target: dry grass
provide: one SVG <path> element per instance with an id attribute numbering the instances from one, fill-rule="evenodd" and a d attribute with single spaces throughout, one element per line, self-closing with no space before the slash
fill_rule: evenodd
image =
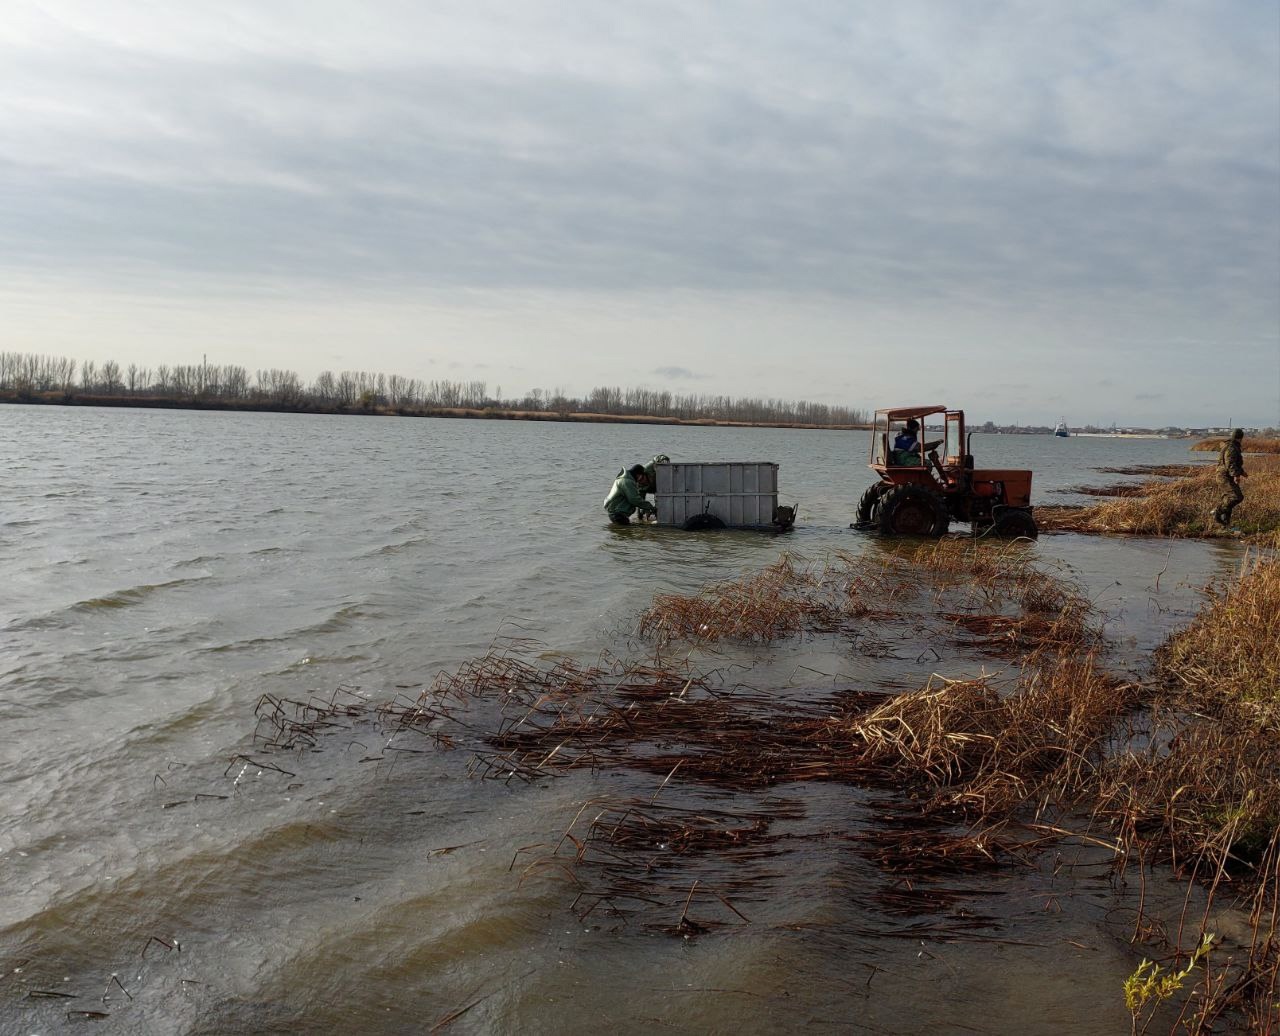
<path id="1" fill-rule="evenodd" d="M 1266 557 L 1248 565 L 1236 583 L 1215 593 L 1211 604 L 1189 627 L 1173 637 L 1158 653 L 1159 704 L 1169 711 L 1165 721 L 1174 733 L 1150 749 L 1151 773 L 1140 776 L 1130 768 L 1122 776 L 1132 779 L 1142 815 L 1160 817 L 1167 836 L 1165 848 L 1169 853 L 1209 853 L 1220 845 L 1228 847 L 1236 863 L 1256 862 L 1280 824 L 1280 562 Z"/>
<path id="2" fill-rule="evenodd" d="M 800 632 L 817 619 L 820 605 L 814 600 L 817 576 L 794 557 L 785 556 L 759 573 L 742 579 L 711 584 L 696 595 L 658 595 L 640 620 L 639 634 L 661 641 L 676 640 L 704 640 L 770 641 Z"/>
<path id="3" fill-rule="evenodd" d="M 975 822 L 1006 821 L 1021 813 L 1035 817 L 1046 807 L 1074 799 L 1086 785 L 1102 757 L 1113 726 L 1136 702 L 1136 687 L 1105 675 L 1092 655 L 1062 654 L 1026 671 L 1014 693 L 998 693 L 984 680 L 949 682 L 894 697 L 862 719 L 854 730 L 867 744 L 866 758 L 883 764 L 887 761 L 907 773 L 925 775 L 938 789 L 930 809 L 962 808 Z"/>
<path id="4" fill-rule="evenodd" d="M 1165 646 L 1160 657 L 1161 672 L 1172 682 L 1194 697 L 1198 709 L 1205 710 L 1217 699 L 1237 708 L 1251 704 L 1273 708 L 1280 706 L 1280 564 L 1273 558 L 1262 558 L 1248 564 L 1239 581 L 1214 593 L 1211 607 L 1201 613 L 1193 623 Z"/>
<path id="5" fill-rule="evenodd" d="M 1265 454 L 1280 455 L 1280 438 L 1245 437 L 1242 441 L 1242 451 L 1247 454 Z M 1214 438 L 1198 442 L 1189 449 L 1195 452 L 1219 452 L 1226 438 Z"/>
<path id="6" fill-rule="evenodd" d="M 1209 514 L 1220 501 L 1223 490 L 1213 467 L 1207 466 L 1195 475 L 1175 481 L 1151 480 L 1140 486 L 1143 495 L 1112 500 L 1088 507 L 1037 507 L 1036 515 L 1042 529 L 1091 533 L 1119 533 L 1182 537 L 1235 536 L 1232 531 L 1218 526 Z M 1260 543 L 1277 542 L 1280 537 L 1280 457 L 1249 458 L 1245 465 L 1249 476 L 1240 482 L 1246 499 L 1234 510 L 1233 525 L 1240 533 Z"/>
<path id="7" fill-rule="evenodd" d="M 1202 463 L 1195 464 L 1145 464 L 1118 466 L 1104 466 L 1094 469 L 1103 473 L 1131 475 L 1144 475 L 1156 477 L 1175 478 L 1191 477 L 1204 472 L 1209 465 Z"/>
<path id="8" fill-rule="evenodd" d="M 1091 486 L 1085 485 L 1073 487 L 1058 492 L 1091 496 L 1116 498 L 1144 496 L 1147 491 L 1143 485 L 1131 483 L 1115 483 L 1101 486 Z"/>
<path id="9" fill-rule="evenodd" d="M 931 544 L 899 544 L 893 553 L 857 555 L 836 554 L 817 564 L 789 554 L 761 572 L 741 579 L 714 583 L 691 595 L 658 595 L 640 619 L 638 633 L 659 643 L 731 640 L 766 642 L 797 635 L 839 632 L 853 633 L 869 624 L 909 621 L 916 630 L 999 654 L 1040 647 L 1079 646 L 1096 641 L 1098 631 L 1089 623 L 1089 606 L 1075 585 L 1035 564 L 1035 555 L 1016 544 L 947 539 Z"/>

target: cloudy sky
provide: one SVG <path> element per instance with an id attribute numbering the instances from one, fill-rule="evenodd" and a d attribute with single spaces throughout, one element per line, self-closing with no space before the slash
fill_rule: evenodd
<path id="1" fill-rule="evenodd" d="M 1280 14 L 1273 0 L 978 0 L 641 2 L 621 6 L 581 0 L 133 0 L 0 1 L 0 348 L 148 364 L 208 361 L 299 370 L 360 369 L 488 383 L 510 397 L 540 386 L 582 393 L 602 383 L 875 406 L 917 401 L 963 404 L 979 420 L 1274 424 L 1280 421 Z"/>

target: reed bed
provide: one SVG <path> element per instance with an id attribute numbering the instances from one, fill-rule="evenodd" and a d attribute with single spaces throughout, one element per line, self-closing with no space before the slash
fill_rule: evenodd
<path id="1" fill-rule="evenodd" d="M 677 640 L 695 643 L 722 641 L 767 642 L 794 636 L 833 633 L 855 634 L 869 625 L 907 621 L 927 635 L 982 648 L 989 653 L 1007 656 L 1036 645 L 1077 647 L 1097 640 L 1097 630 L 1089 622 L 1090 607 L 1077 588 L 1062 576 L 1036 565 L 1033 555 L 1017 546 L 952 539 L 924 545 L 903 545 L 899 550 L 881 555 L 850 555 L 838 552 L 819 564 L 788 554 L 759 574 L 709 585 L 693 595 L 660 594 L 640 618 L 639 633 L 663 646 Z"/>
<path id="2" fill-rule="evenodd" d="M 1159 659 L 1161 674 L 1192 697 L 1198 709 L 1205 710 L 1218 701 L 1234 709 L 1246 708 L 1251 703 L 1269 708 L 1280 704 L 1280 564 L 1273 556 L 1247 560 L 1238 581 L 1211 592 L 1211 605 L 1186 629 L 1162 648 Z"/>
<path id="3" fill-rule="evenodd" d="M 1196 476 L 1212 466 L 1203 462 L 1195 464 L 1145 464 L 1118 466 L 1103 466 L 1093 469 L 1103 473 L 1131 475 L 1142 475 L 1165 478 L 1183 478 Z"/>
<path id="4" fill-rule="evenodd" d="M 1175 711 L 1176 729 L 1158 776 L 1158 786 L 1166 786 L 1174 773 L 1183 775 L 1176 811 L 1168 811 L 1170 851 L 1218 846 L 1230 831 L 1231 863 L 1256 864 L 1280 827 L 1280 561 L 1268 556 L 1248 563 L 1237 581 L 1215 593 L 1210 605 L 1192 624 L 1169 641 L 1158 654 L 1157 669 L 1165 695 L 1164 704 Z"/>
<path id="5" fill-rule="evenodd" d="M 904 775 L 922 775 L 935 789 L 927 810 L 940 812 L 959 807 L 974 823 L 1009 819 L 1029 809 L 1024 819 L 1037 819 L 1045 809 L 1071 801 L 1087 786 L 1107 750 L 1117 721 L 1134 707 L 1138 688 L 1105 675 L 1092 655 L 1060 654 L 1025 672 L 1015 693 L 999 693 L 983 680 L 933 683 L 919 691 L 895 696 L 860 720 L 854 731 L 866 742 L 866 759 L 890 765 Z"/>
<path id="6" fill-rule="evenodd" d="M 1066 494 L 1071 494 L 1111 498 L 1119 498 L 1138 497 L 1146 495 L 1147 491 L 1143 485 L 1131 483 L 1116 483 L 1100 486 L 1082 485 L 1056 491 Z"/>
<path id="7" fill-rule="evenodd" d="M 1210 891 L 1199 925 L 1203 936 L 1212 903 L 1224 899 L 1249 915 L 1250 933 L 1243 945 L 1223 947 L 1216 969 L 1205 964 L 1205 980 L 1194 1013 L 1184 1012 L 1187 1032 L 1210 1032 L 1228 1009 L 1240 1012 L 1255 1032 L 1273 1032 L 1280 1023 L 1280 612 L 1280 564 L 1272 557 L 1248 565 L 1236 583 L 1216 593 L 1210 607 L 1160 651 L 1157 661 L 1161 711 L 1150 746 L 1117 754 L 1100 779 L 1095 814 L 1111 823 L 1121 839 L 1121 861 L 1163 862 Z"/>
<path id="8" fill-rule="evenodd" d="M 630 773 L 632 797 L 591 798 L 556 841 L 520 850 L 511 865 L 525 876 L 559 874 L 576 886 L 575 912 L 689 939 L 773 913 L 792 852 L 855 851 L 886 876 L 887 885 L 866 895 L 898 911 L 925 910 L 964 894 L 946 880 L 1027 863 L 1074 830 L 1096 841 L 1099 825 L 1109 831 L 1118 870 L 1162 864 L 1250 914 L 1253 934 L 1242 946 L 1206 950 L 1204 986 L 1185 999 L 1184 1028 L 1201 1033 L 1227 1017 L 1248 1019 L 1262 1033 L 1277 999 L 1280 836 L 1280 572 L 1271 558 L 1254 561 L 1237 584 L 1216 593 L 1207 612 L 1161 651 L 1156 688 L 1118 680 L 1105 671 L 1098 625 L 1080 589 L 1014 545 L 945 541 L 870 557 L 837 555 L 816 564 L 791 555 L 752 577 L 712 585 L 696 595 L 656 597 L 641 626 L 654 640 L 735 638 L 756 642 L 910 622 L 913 628 L 1011 659 L 1014 664 L 993 678 L 949 680 L 936 676 L 905 694 L 858 687 L 800 694 L 735 686 L 664 654 L 642 664 L 606 655 L 590 662 L 548 656 L 529 641 L 499 641 L 488 654 L 440 675 L 420 694 L 373 705 L 351 690 L 299 703 L 266 696 L 259 702 L 259 743 L 268 750 L 306 752 L 343 728 L 379 724 L 385 747 L 360 761 L 387 758 L 392 750 L 464 752 L 474 777 L 535 783 L 579 773 Z M 859 788 L 866 822 L 836 829 L 806 813 L 803 785 Z M 954 921 L 939 917 L 882 933 L 948 937 L 953 923 L 990 928 L 993 920 Z M 1152 722 L 1131 722 L 1148 703 L 1159 709 Z M 1187 959 L 1174 937 L 1171 960 Z"/>
<path id="9" fill-rule="evenodd" d="M 395 729 L 424 731 L 445 747 L 469 747 L 482 776 L 536 780 L 577 769 L 624 768 L 732 791 L 759 790 L 790 783 L 821 781 L 885 787 L 912 786 L 935 797 L 931 811 L 971 810 L 974 820 L 986 820 L 1034 797 L 1062 796 L 1079 785 L 1102 750 L 1108 730 L 1133 704 L 1132 688 L 1105 675 L 1091 655 L 1053 654 L 1024 669 L 1014 688 L 996 687 L 990 680 L 932 681 L 919 691 L 899 695 L 849 691 L 807 702 L 743 689 L 715 690 L 704 681 L 645 677 L 633 671 L 584 670 L 573 686 L 562 685 L 553 695 L 504 692 L 500 710 L 478 724 L 473 713 L 464 722 L 437 702 L 455 689 L 449 680 L 415 702 L 381 707 L 378 714 Z M 597 689 L 589 704 L 576 700 L 588 685 Z"/>
<path id="10" fill-rule="evenodd" d="M 1242 449 L 1243 453 L 1280 455 L 1280 438 L 1274 437 L 1245 437 L 1242 441 Z M 1219 452 L 1227 439 L 1220 437 L 1200 441 L 1190 447 L 1193 452 Z"/>
<path id="11" fill-rule="evenodd" d="M 640 619 L 639 634 L 661 641 L 679 639 L 759 641 L 765 642 L 798 633 L 818 619 L 819 603 L 814 599 L 815 575 L 791 556 L 785 556 L 759 573 L 739 580 L 715 583 L 696 595 L 659 595 Z"/>
<path id="12" fill-rule="evenodd" d="M 1220 527 L 1211 517 L 1211 511 L 1220 501 L 1223 491 L 1214 467 L 1207 465 L 1193 475 L 1170 482 L 1156 478 L 1140 485 L 1141 495 L 1110 500 L 1088 507 L 1037 507 L 1037 519 L 1043 530 L 1091 533 L 1119 533 L 1181 537 L 1236 536 L 1234 531 Z M 1280 542 L 1280 458 L 1258 457 L 1246 461 L 1248 477 L 1241 482 L 1245 499 L 1235 510 L 1233 528 L 1261 543 Z"/>
<path id="13" fill-rule="evenodd" d="M 1280 884 L 1280 836 L 1275 825 L 1274 775 L 1279 764 L 1272 732 L 1269 746 L 1256 736 L 1198 728 L 1182 737 L 1168 757 L 1130 760 L 1104 780 L 1096 816 L 1113 820 L 1120 840 L 1117 871 L 1123 875 L 1132 860 L 1145 886 L 1145 868 L 1165 863 L 1189 886 L 1185 908 L 1176 930 L 1167 936 L 1167 958 L 1174 968 L 1192 959 L 1188 934 L 1211 951 L 1201 966 L 1201 979 L 1182 1004 L 1178 1030 L 1190 1033 L 1234 1031 L 1272 1035 L 1280 1021 L 1280 909 L 1277 905 L 1277 888 Z M 1219 920 L 1226 912 L 1243 917 L 1243 929 L 1231 925 L 1224 934 Z M 1202 902 L 1193 903 L 1191 887 L 1207 890 Z M 1255 791 L 1257 781 L 1266 791 Z M 1141 911 L 1137 928 L 1143 929 Z"/>
<path id="14" fill-rule="evenodd" d="M 830 782 L 880 790 L 897 801 L 892 820 L 840 835 L 889 876 L 935 879 L 1029 861 L 1054 838 L 1037 824 L 1079 796 L 1107 755 L 1109 733 L 1135 700 L 1134 688 L 1109 678 L 1088 657 L 1056 660 L 1027 669 L 1013 693 L 984 681 L 937 681 L 909 694 L 847 693 L 807 704 L 742 690 L 678 697 L 619 714 L 604 702 L 589 724 L 567 714 L 480 734 L 479 755 L 491 749 L 501 761 L 481 771 L 490 777 L 518 773 L 539 779 L 583 767 L 629 769 L 660 781 L 653 798 L 620 803 L 608 799 L 591 801 L 553 848 L 542 848 L 525 870 L 566 873 L 579 889 L 579 911 L 605 910 L 623 918 L 636 909 L 667 913 L 660 930 L 687 935 L 707 929 L 691 923 L 686 911 L 671 917 L 680 894 L 696 881 L 725 908 L 767 898 L 781 872 L 758 865 L 833 839 L 833 832 L 809 827 L 779 831 L 774 821 L 803 819 L 793 800 L 761 799 L 771 789 L 794 783 Z M 686 798 L 710 787 L 711 795 L 694 808 L 658 802 L 673 793 Z"/>

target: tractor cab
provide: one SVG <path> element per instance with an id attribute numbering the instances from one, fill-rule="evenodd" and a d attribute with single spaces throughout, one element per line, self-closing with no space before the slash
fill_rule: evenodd
<path id="1" fill-rule="evenodd" d="M 889 477 L 890 469 L 904 469 L 893 473 L 894 482 L 949 482 L 959 478 L 966 465 L 963 411 L 951 411 L 942 406 L 911 407 L 877 411 L 873 431 L 870 467 L 883 477 Z M 936 419 L 940 414 L 942 418 L 941 425 Z"/>
<path id="2" fill-rule="evenodd" d="M 877 528 L 890 534 L 928 536 L 944 535 L 952 520 L 970 523 L 975 534 L 1034 537 L 1037 532 L 1030 505 L 1031 471 L 1016 470 L 976 470 L 965 426 L 964 412 L 938 405 L 878 409 L 872 429 L 870 467 L 880 478 L 862 495 L 853 528 Z"/>

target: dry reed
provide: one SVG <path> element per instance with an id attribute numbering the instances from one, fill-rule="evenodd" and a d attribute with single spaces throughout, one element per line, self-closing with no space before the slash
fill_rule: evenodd
<path id="1" fill-rule="evenodd" d="M 1272 1032 L 1280 1016 L 1280 734 L 1280 564 L 1269 557 L 1247 567 L 1236 584 L 1216 594 L 1211 606 L 1161 650 L 1156 663 L 1163 711 L 1148 747 L 1118 754 L 1101 776 L 1095 814 L 1112 822 L 1122 844 L 1121 866 L 1128 859 L 1172 864 L 1176 872 L 1209 888 L 1209 902 L 1224 898 L 1247 913 L 1252 928 L 1246 945 L 1226 948 L 1214 982 L 1207 977 L 1197 1011 L 1185 1020 L 1188 1032 L 1208 1032 L 1227 1010 L 1237 1010 L 1257 1032 Z"/>
<path id="2" fill-rule="evenodd" d="M 1144 464 L 1117 466 L 1103 466 L 1093 469 L 1103 473 L 1130 475 L 1141 475 L 1165 478 L 1181 478 L 1192 477 L 1205 471 L 1210 465 L 1203 463 L 1194 464 Z"/>
<path id="3" fill-rule="evenodd" d="M 1147 490 L 1142 485 L 1130 483 L 1116 483 L 1100 486 L 1081 485 L 1058 491 L 1063 493 L 1098 497 L 1113 498 L 1139 497 L 1147 494 Z"/>
<path id="4" fill-rule="evenodd" d="M 924 775 L 937 789 L 931 809 L 961 808 L 978 822 L 1011 817 L 1024 807 L 1036 814 L 1048 804 L 1071 801 L 1086 785 L 1105 752 L 1113 726 L 1136 702 L 1136 687 L 1105 675 L 1092 655 L 1061 654 L 1025 672 L 1014 693 L 998 693 L 984 680 L 932 683 L 921 691 L 895 696 L 861 720 L 854 730 L 866 743 L 867 760 L 891 764 L 906 773 Z"/>
<path id="5" fill-rule="evenodd" d="M 1141 484 L 1142 495 L 1110 500 L 1090 507 L 1037 507 L 1037 519 L 1044 530 L 1095 533 L 1120 533 L 1182 537 L 1233 536 L 1235 532 L 1217 525 L 1210 513 L 1220 500 L 1224 491 L 1213 466 L 1207 466 L 1193 475 L 1173 482 L 1154 480 Z M 1233 528 L 1265 544 L 1280 535 L 1280 458 L 1251 458 L 1246 462 L 1247 478 L 1241 482 L 1245 500 L 1235 509 Z"/>
<path id="6" fill-rule="evenodd" d="M 898 550 L 881 555 L 850 555 L 838 552 L 819 564 L 789 554 L 756 575 L 709 585 L 693 595 L 658 595 L 640 618 L 639 633 L 657 642 L 771 641 L 791 636 L 831 633 L 853 634 L 869 625 L 908 621 L 925 635 L 979 647 L 989 653 L 1008 655 L 1039 645 L 1080 647 L 1096 640 L 1097 632 L 1088 621 L 1089 607 L 1078 589 L 1059 574 L 1046 571 L 1019 545 L 951 539 L 932 544 L 903 544 Z M 931 594 L 933 606 L 918 603 L 923 594 Z"/>
<path id="7" fill-rule="evenodd" d="M 1242 441 L 1241 447 L 1243 452 L 1247 454 L 1265 454 L 1280 455 L 1280 438 L 1274 437 L 1245 437 Z M 1196 452 L 1219 452 L 1226 438 L 1212 438 L 1195 443 L 1190 449 Z"/>
<path id="8" fill-rule="evenodd" d="M 721 685 L 685 664 L 636 664 L 605 656 L 591 663 L 539 655 L 528 642 L 511 641 L 435 680 L 423 694 L 371 707 L 350 692 L 307 702 L 261 699 L 259 738 L 267 747 L 305 751 L 338 728 L 373 719 L 382 724 L 388 748 L 414 734 L 437 748 L 470 752 L 472 774 L 489 779 L 539 781 L 577 771 L 629 771 L 652 782 L 652 797 L 590 800 L 557 841 L 516 854 L 525 874 L 562 873 L 578 887 L 578 916 L 648 917 L 650 929 L 687 938 L 749 921 L 753 904 L 773 897 L 784 855 L 805 844 L 851 845 L 888 876 L 921 883 L 902 908 L 946 902 L 957 893 L 929 883 L 1012 863 L 1025 863 L 1072 828 L 1107 823 L 1119 848 L 1116 864 L 1169 862 L 1178 873 L 1242 904 L 1254 920 L 1251 945 L 1213 967 L 1214 980 L 1198 994 L 1196 1019 L 1261 1018 L 1277 996 L 1276 886 L 1280 865 L 1280 735 L 1276 677 L 1280 670 L 1280 575 L 1273 560 L 1260 561 L 1160 654 L 1162 726 L 1135 725 L 1143 740 L 1126 739 L 1124 721 L 1156 691 L 1109 677 L 1100 663 L 1101 638 L 1080 590 L 1014 546 L 945 541 L 870 557 L 835 556 L 817 565 L 790 556 L 753 577 L 713 585 L 697 595 L 657 597 L 641 628 L 656 639 L 734 637 L 753 641 L 909 620 L 934 634 L 1017 659 L 1018 669 L 996 680 L 932 680 L 902 695 L 855 689 L 800 697 Z M 877 790 L 872 821 L 849 833 L 806 826 L 803 806 L 770 790 L 816 781 Z M 909 929 L 942 934 L 948 921 Z"/>
<path id="9" fill-rule="evenodd" d="M 1239 581 L 1212 592 L 1211 606 L 1199 615 L 1193 623 L 1165 646 L 1160 655 L 1161 672 L 1170 680 L 1194 695 L 1198 709 L 1207 709 L 1214 700 L 1222 700 L 1240 709 L 1250 702 L 1273 707 L 1280 704 L 1280 565 L 1273 556 L 1247 561 Z"/>

